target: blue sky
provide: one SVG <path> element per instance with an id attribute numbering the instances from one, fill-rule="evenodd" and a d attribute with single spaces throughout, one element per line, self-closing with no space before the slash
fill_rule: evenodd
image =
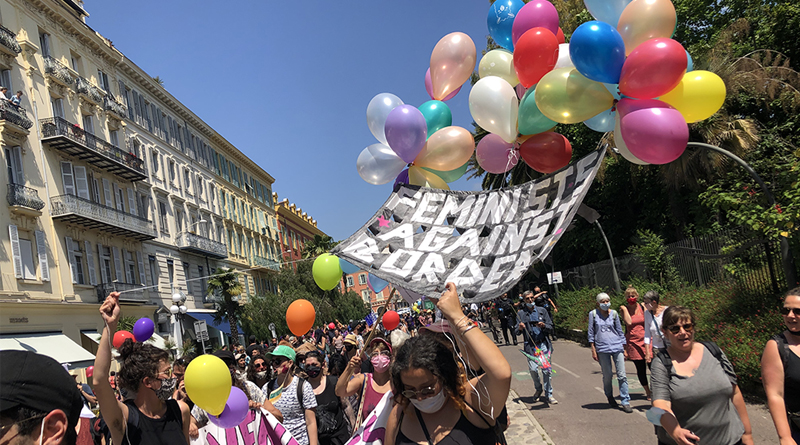
<path id="1" fill-rule="evenodd" d="M 476 44 L 478 55 L 486 47 L 488 0 L 436 0 L 307 2 L 245 1 L 220 2 L 171 0 L 165 1 L 138 0 L 134 2 L 86 0 L 87 24 L 113 42 L 115 46 L 151 76 L 161 76 L 168 91 L 275 178 L 274 191 L 293 202 L 317 220 L 319 228 L 340 241 L 358 229 L 388 197 L 392 185 L 374 186 L 362 181 L 356 170 L 356 158 L 363 148 L 376 142 L 366 125 L 366 108 L 372 96 L 389 91 L 415 107 L 430 99 L 425 92 L 424 77 L 434 45 L 446 34 L 457 31 L 467 33 Z M 453 124 L 472 130 L 467 85 L 456 97 L 447 102 L 453 112 Z M 455 190 L 479 189 L 479 182 L 460 180 L 451 186 Z"/>

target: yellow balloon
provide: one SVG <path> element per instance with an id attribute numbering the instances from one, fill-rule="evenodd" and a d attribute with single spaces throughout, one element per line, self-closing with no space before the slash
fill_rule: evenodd
<path id="1" fill-rule="evenodd" d="M 513 54 L 505 49 L 495 49 L 484 55 L 479 64 L 479 75 L 481 79 L 488 76 L 497 76 L 507 81 L 512 86 L 516 86 L 519 82 L 513 63 Z"/>
<path id="2" fill-rule="evenodd" d="M 414 161 L 414 165 L 418 167 L 425 167 L 442 171 L 449 171 L 457 168 L 465 164 L 470 158 L 474 152 L 475 148 L 475 143 L 472 134 L 464 128 L 455 126 L 449 126 L 436 131 L 428 140 L 422 150 Z"/>
<path id="3" fill-rule="evenodd" d="M 536 86 L 535 97 L 536 104 L 540 111 L 548 118 L 559 123 L 570 124 L 582 122 L 610 108 L 614 102 L 614 98 L 602 83 L 592 81 L 581 74 L 574 68 L 568 67 L 554 70 L 546 74 Z"/>
<path id="4" fill-rule="evenodd" d="M 413 166 L 409 168 L 409 181 L 411 185 L 413 185 L 431 188 L 449 190 L 449 187 L 445 181 L 435 174 L 420 167 Z"/>
<path id="5" fill-rule="evenodd" d="M 683 116 L 687 123 L 697 122 L 708 118 L 718 111 L 724 103 L 726 96 L 726 87 L 724 81 L 714 73 L 702 70 L 698 70 L 685 73 L 679 85 L 658 99 L 667 103 L 677 109 Z"/>
<path id="6" fill-rule="evenodd" d="M 627 56 L 639 45 L 648 40 L 656 38 L 671 38 L 676 27 L 677 19 L 676 11 L 671 0 L 633 0 L 622 12 L 617 25 L 617 29 L 624 42 Z"/>
<path id="7" fill-rule="evenodd" d="M 209 354 L 204 354 L 192 360 L 186 369 L 184 377 L 185 386 L 187 394 L 192 401 L 210 414 L 217 416 L 223 412 L 230 394 L 232 382 L 229 368 L 220 358 Z"/>

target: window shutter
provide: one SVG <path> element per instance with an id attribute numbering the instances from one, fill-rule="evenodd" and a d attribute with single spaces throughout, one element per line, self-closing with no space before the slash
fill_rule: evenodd
<path id="1" fill-rule="evenodd" d="M 128 196 L 129 208 L 129 212 L 134 215 L 138 215 L 138 213 L 136 207 L 136 199 L 134 190 L 132 188 L 128 188 L 127 190 Z"/>
<path id="2" fill-rule="evenodd" d="M 91 243 L 88 241 L 84 241 L 85 245 L 86 259 L 88 268 L 89 278 L 90 284 L 93 286 L 97 285 L 96 271 L 95 270 L 93 254 L 91 247 Z"/>
<path id="3" fill-rule="evenodd" d="M 126 249 L 122 249 L 122 258 L 124 266 L 125 273 L 126 283 L 135 283 L 134 278 L 131 273 L 128 262 L 128 252 Z"/>
<path id="4" fill-rule="evenodd" d="M 120 255 L 120 251 L 118 247 L 112 247 L 113 253 L 113 258 L 116 275 L 116 280 L 119 282 L 124 282 L 124 276 L 122 268 L 122 263 Z"/>
<path id="5" fill-rule="evenodd" d="M 105 205 L 110 208 L 114 207 L 112 191 L 110 181 L 104 178 L 102 180 L 103 184 L 105 200 Z"/>
<path id="6" fill-rule="evenodd" d="M 74 254 L 74 250 L 73 241 L 71 237 L 65 237 L 67 253 L 69 261 L 73 284 L 78 282 L 77 275 L 77 269 L 76 258 Z"/>
<path id="7" fill-rule="evenodd" d="M 99 242 L 97 245 L 98 254 L 98 258 L 100 266 L 101 277 L 100 278 L 100 282 L 105 283 L 107 278 L 110 274 L 106 267 L 103 249 L 103 245 Z"/>
<path id="8" fill-rule="evenodd" d="M 86 168 L 83 166 L 74 166 L 74 175 L 75 183 L 77 190 L 77 195 L 81 198 L 88 200 L 90 200 L 89 190 L 87 177 L 86 172 Z"/>
<path id="9" fill-rule="evenodd" d="M 18 229 L 16 225 L 9 225 L 9 234 L 11 242 L 15 277 L 18 278 L 23 278 L 23 274 L 22 269 L 23 269 L 21 252 L 18 233 Z"/>
<path id="10" fill-rule="evenodd" d="M 146 273 L 145 273 L 143 257 L 142 252 L 138 251 L 136 253 L 138 270 L 139 274 L 140 283 L 142 286 L 146 286 Z"/>
<path id="11" fill-rule="evenodd" d="M 119 199 L 120 196 L 119 191 L 120 189 L 116 183 L 113 183 L 113 189 L 114 195 L 116 202 L 116 209 L 120 211 L 124 212 L 124 202 Z"/>
<path id="12" fill-rule="evenodd" d="M 41 281 L 50 281 L 49 266 L 47 256 L 45 237 L 44 232 L 40 231 L 35 231 L 35 236 L 37 248 L 38 257 L 40 269 L 40 275 Z"/>
<path id="13" fill-rule="evenodd" d="M 62 179 L 64 190 L 64 194 L 75 195 L 74 179 L 71 162 L 61 161 L 61 167 Z"/>
<path id="14" fill-rule="evenodd" d="M 12 147 L 12 155 L 14 167 L 16 178 L 16 183 L 21 184 L 25 184 L 25 179 L 22 162 L 22 156 L 21 147 L 17 146 Z"/>

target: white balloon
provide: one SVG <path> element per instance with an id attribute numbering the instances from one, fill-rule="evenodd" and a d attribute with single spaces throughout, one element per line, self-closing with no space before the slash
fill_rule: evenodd
<path id="1" fill-rule="evenodd" d="M 472 88 L 469 98 L 469 106 L 471 114 L 476 123 L 487 131 L 498 135 L 505 141 L 510 143 L 515 141 L 517 137 L 517 124 L 519 101 L 513 87 L 506 81 L 499 77 L 489 76 L 479 80 Z"/>
<path id="2" fill-rule="evenodd" d="M 391 148 L 383 144 L 377 143 L 366 147 L 359 155 L 357 161 L 357 169 L 360 176 L 367 182 L 374 185 L 380 185 L 393 181 L 396 177 L 407 165 Z"/>
<path id="3" fill-rule="evenodd" d="M 367 108 L 367 123 L 370 130 L 375 137 L 384 145 L 388 145 L 384 132 L 384 127 L 387 116 L 395 107 L 405 104 L 400 98 L 390 93 L 380 93 L 371 100 Z"/>
<path id="4" fill-rule="evenodd" d="M 630 162 L 634 164 L 641 165 L 648 165 L 650 164 L 639 159 L 631 153 L 627 146 L 622 137 L 622 133 L 620 128 L 620 124 L 621 118 L 618 112 L 616 114 L 616 119 L 614 131 L 614 140 L 617 148 L 620 154 L 624 158 Z"/>
<path id="5" fill-rule="evenodd" d="M 569 43 L 563 43 L 559 45 L 558 58 L 554 69 L 557 69 L 570 67 L 574 68 L 574 65 L 571 59 L 569 52 Z"/>

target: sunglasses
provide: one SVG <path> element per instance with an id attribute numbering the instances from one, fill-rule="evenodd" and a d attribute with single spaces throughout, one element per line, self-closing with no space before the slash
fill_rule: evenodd
<path id="1" fill-rule="evenodd" d="M 370 357 L 376 357 L 381 355 L 387 357 L 391 358 L 392 355 L 390 351 L 386 350 L 382 350 L 384 351 L 376 351 L 371 354 L 370 353 Z"/>
<path id="2" fill-rule="evenodd" d="M 415 399 L 419 400 L 421 398 L 426 398 L 432 396 L 436 394 L 435 385 L 429 386 L 421 389 L 417 391 L 411 390 L 405 390 L 400 393 L 404 396 L 409 399 Z"/>
<path id="3" fill-rule="evenodd" d="M 692 333 L 695 325 L 692 323 L 685 323 L 687 324 L 679 325 L 674 325 L 667 328 L 670 332 L 677 335 L 680 331 L 682 327 L 686 333 Z"/>
<path id="4" fill-rule="evenodd" d="M 354 349 L 356 347 L 353 345 L 348 344 L 344 346 L 347 351 L 350 351 Z"/>
<path id="5" fill-rule="evenodd" d="M 800 317 L 800 308 L 793 308 L 783 307 L 780 309 L 780 313 L 785 316 L 788 316 L 791 312 L 796 316 Z"/>
<path id="6" fill-rule="evenodd" d="M 274 369 L 275 368 L 281 365 L 289 359 L 285 358 L 276 358 L 271 361 L 271 365 Z"/>
<path id="7" fill-rule="evenodd" d="M 266 369 L 266 367 L 267 367 L 265 363 L 262 362 L 260 363 L 253 364 L 254 369 Z"/>

